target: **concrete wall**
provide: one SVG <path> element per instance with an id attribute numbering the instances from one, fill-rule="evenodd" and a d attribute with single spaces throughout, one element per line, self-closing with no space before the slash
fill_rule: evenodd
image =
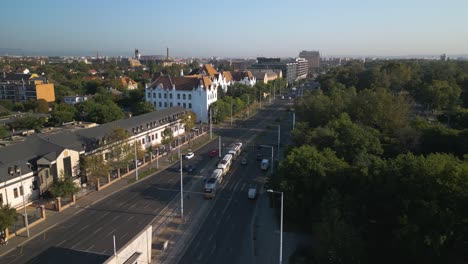
<path id="1" fill-rule="evenodd" d="M 131 257 L 136 253 L 139 254 L 138 258 L 134 261 L 129 263 L 151 263 L 152 236 L 152 227 L 153 226 L 149 225 L 124 246 L 120 248 L 119 245 L 115 245 L 119 248 L 115 256 L 111 256 L 104 264 L 123 264 Z"/>

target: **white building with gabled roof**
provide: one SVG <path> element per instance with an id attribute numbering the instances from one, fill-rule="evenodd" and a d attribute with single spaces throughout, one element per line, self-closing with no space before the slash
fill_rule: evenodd
<path id="1" fill-rule="evenodd" d="M 169 108 L 173 106 L 180 106 L 195 113 L 197 117 L 197 122 L 208 123 L 209 119 L 208 111 L 211 104 L 217 101 L 217 88 L 208 76 L 192 75 L 193 76 L 179 77 L 159 76 L 153 79 L 151 83 L 145 87 L 145 99 L 152 104 L 159 110 Z"/>

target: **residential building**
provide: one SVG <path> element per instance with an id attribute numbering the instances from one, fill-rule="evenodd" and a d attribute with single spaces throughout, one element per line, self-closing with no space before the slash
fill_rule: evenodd
<path id="1" fill-rule="evenodd" d="M 211 81 L 216 90 L 219 87 L 221 87 L 225 93 L 227 91 L 228 83 L 224 74 L 220 73 L 214 68 L 212 64 L 204 64 L 201 68 L 192 70 L 187 76 L 188 77 L 209 77 Z"/>
<path id="2" fill-rule="evenodd" d="M 120 78 L 120 81 L 123 87 L 128 90 L 133 90 L 138 88 L 138 83 L 133 80 L 130 78 L 126 76 L 124 76 Z"/>
<path id="3" fill-rule="evenodd" d="M 0 204 L 9 204 L 15 208 L 23 206 L 22 197 L 24 193 L 26 203 L 33 201 L 50 188 L 55 180 L 65 177 L 71 177 L 76 184 L 87 182 L 87 178 L 82 178 L 79 167 L 81 157 L 91 155 L 103 155 L 104 160 L 108 160 L 109 150 L 107 143 L 107 136 L 116 128 L 123 128 L 131 135 L 127 142 L 132 145 L 139 142 L 142 149 L 161 144 L 164 130 L 170 127 L 175 137 L 184 133 L 185 129 L 181 121 L 186 110 L 181 107 L 173 107 L 159 111 L 156 111 L 138 116 L 120 120 L 89 128 L 76 130 L 64 130 L 54 133 L 36 134 L 28 137 L 22 142 L 0 148 Z"/>
<path id="4" fill-rule="evenodd" d="M 289 63 L 296 64 L 296 81 L 302 79 L 306 78 L 309 72 L 308 66 L 308 62 L 306 59 L 302 58 L 293 58 L 291 59 L 285 59 L 284 61 Z"/>
<path id="5" fill-rule="evenodd" d="M 249 71 L 248 70 L 246 71 L 231 71 L 230 73 L 232 77 L 232 81 L 235 83 L 239 83 L 250 86 L 254 86 L 256 83 L 256 79 L 254 75 Z"/>
<path id="6" fill-rule="evenodd" d="M 87 101 L 88 100 L 90 96 L 86 95 L 77 95 L 73 96 L 64 96 L 63 99 L 65 104 L 75 105 L 75 104 Z"/>
<path id="7" fill-rule="evenodd" d="M 308 51 L 304 50 L 299 53 L 299 57 L 302 58 L 306 59 L 308 62 L 308 67 L 310 71 L 311 71 L 320 67 L 320 55 L 319 51 Z"/>
<path id="8" fill-rule="evenodd" d="M 47 78 L 43 77 L 40 77 L 36 74 L 8 73 L 3 72 L 3 73 L 0 77 L 0 99 L 11 100 L 17 102 L 25 102 L 31 100 L 38 100 L 43 99 L 49 102 L 55 102 L 55 95 L 54 84 L 48 82 Z"/>
<path id="9" fill-rule="evenodd" d="M 164 109 L 176 106 L 180 106 L 186 109 L 190 110 L 196 114 L 198 122 L 208 123 L 208 111 L 211 104 L 217 101 L 217 89 L 216 87 L 208 76 L 196 75 L 179 77 L 160 76 L 154 79 L 151 84 L 147 85 L 145 89 L 145 95 L 146 101 L 151 103 L 158 109 Z"/>
<path id="10" fill-rule="evenodd" d="M 266 84 L 270 81 L 272 81 L 278 78 L 279 78 L 277 73 L 272 70 L 263 70 L 257 69 L 259 70 L 251 70 L 252 73 L 255 77 L 257 82 L 262 82 Z M 281 71 L 277 71 L 280 73 L 281 73 Z"/>

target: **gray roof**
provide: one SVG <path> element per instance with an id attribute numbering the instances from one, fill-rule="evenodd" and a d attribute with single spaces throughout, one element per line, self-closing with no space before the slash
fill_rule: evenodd
<path id="1" fill-rule="evenodd" d="M 55 158 L 65 149 L 62 147 L 42 139 L 36 135 L 32 135 L 22 142 L 12 145 L 0 148 L 0 178 L 2 181 L 6 179 L 8 180 L 13 178 L 16 176 L 10 176 L 7 169 L 16 165 L 20 167 L 23 175 L 32 171 L 29 167 L 27 163 L 33 164 L 34 166 L 36 160 L 43 156 L 47 156 L 48 159 Z"/>
<path id="2" fill-rule="evenodd" d="M 170 108 L 164 109 L 133 117 L 119 120 L 103 124 L 95 127 L 73 131 L 64 131 L 54 134 L 40 134 L 39 136 L 52 142 L 58 145 L 78 151 L 89 150 L 93 149 L 96 145 L 97 141 L 108 135 L 116 128 L 122 128 L 127 130 L 131 134 L 133 134 L 133 128 L 142 127 L 146 131 L 148 123 L 153 122 L 157 127 L 170 122 L 174 119 L 175 116 L 185 113 L 187 111 L 182 107 L 176 106 Z M 166 120 L 167 116 L 171 118 L 171 120 Z"/>
<path id="3" fill-rule="evenodd" d="M 36 161 L 41 158 L 52 161 L 65 149 L 71 149 L 77 151 L 91 150 L 96 147 L 99 140 L 111 133 L 114 128 L 121 128 L 125 129 L 131 134 L 133 134 L 133 128 L 142 127 L 143 132 L 151 122 L 156 127 L 172 122 L 176 120 L 178 115 L 184 114 L 187 110 L 182 107 L 177 106 L 153 112 L 130 118 L 119 120 L 91 128 L 72 131 L 63 131 L 51 134 L 36 134 L 29 137 L 24 141 L 16 144 L 0 148 L 0 181 L 4 180 L 4 177 L 11 178 L 8 172 L 8 167 L 12 167 L 20 164 L 23 174 L 31 171 L 27 164 L 28 162 L 34 166 Z"/>

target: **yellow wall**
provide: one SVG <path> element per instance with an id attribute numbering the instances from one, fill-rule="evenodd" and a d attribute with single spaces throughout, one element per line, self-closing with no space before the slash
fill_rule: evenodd
<path id="1" fill-rule="evenodd" d="M 40 84 L 36 85 L 36 92 L 37 100 L 42 99 L 46 100 L 48 102 L 54 102 L 55 100 L 55 95 L 54 84 L 48 83 L 50 84 Z"/>

